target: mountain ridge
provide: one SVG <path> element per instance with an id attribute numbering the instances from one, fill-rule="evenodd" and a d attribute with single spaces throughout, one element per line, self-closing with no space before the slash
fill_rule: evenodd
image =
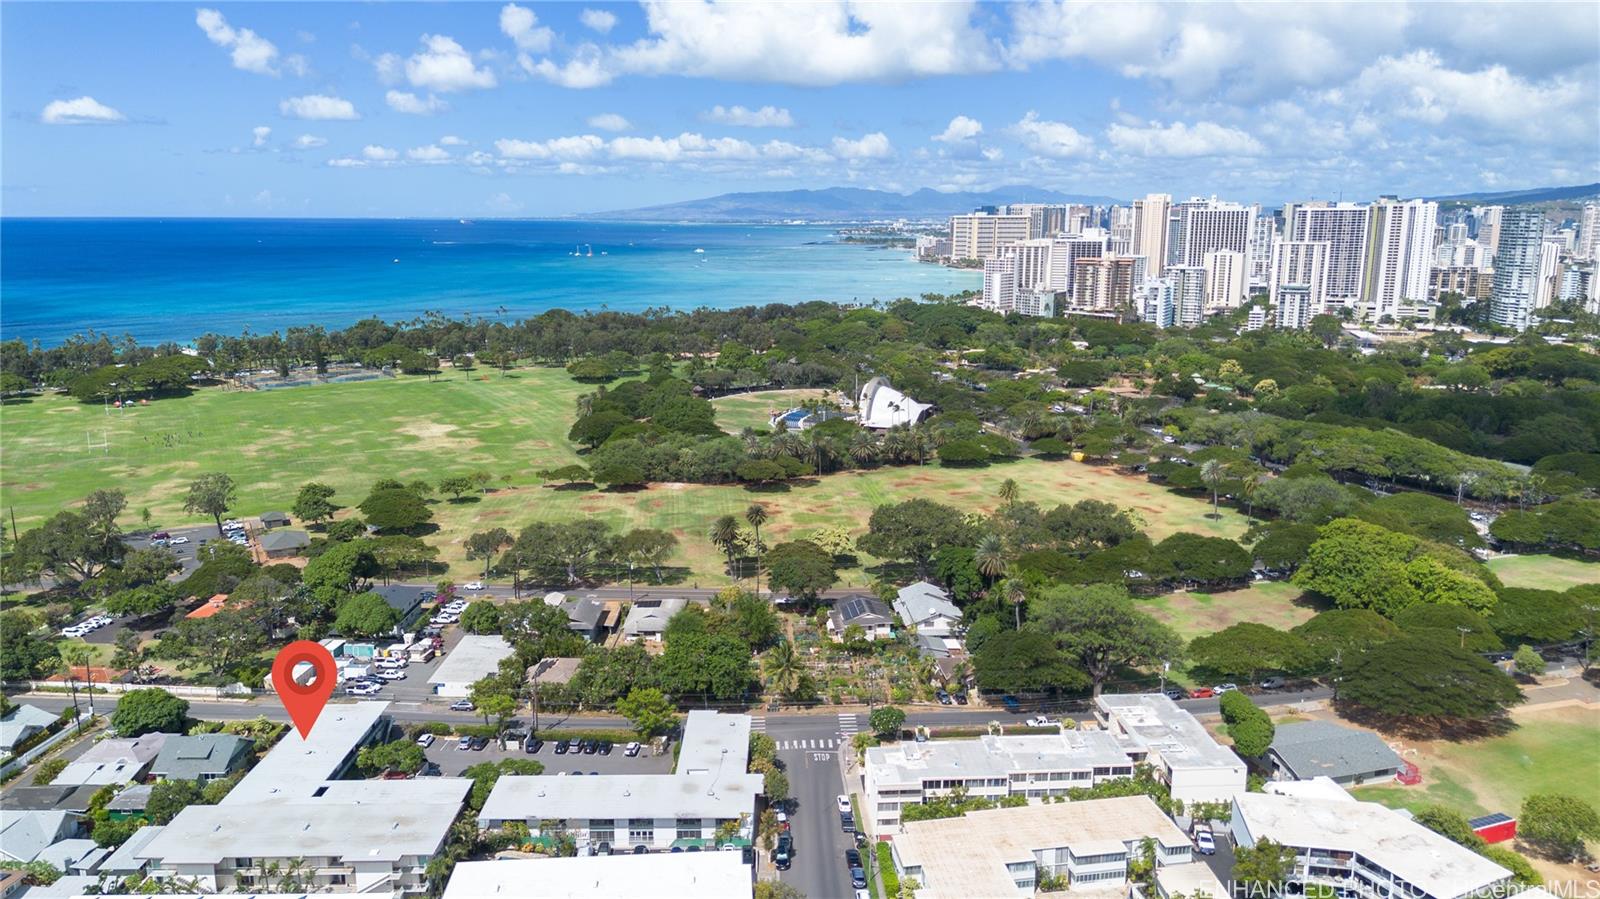
<path id="1" fill-rule="evenodd" d="M 681 202 L 585 214 L 580 218 L 622 221 L 710 221 L 732 222 L 777 221 L 792 219 L 850 221 L 909 218 L 942 218 L 983 206 L 1027 202 L 1105 205 L 1120 202 L 1112 197 L 1069 194 L 1040 188 L 1018 185 L 983 191 L 940 192 L 926 187 L 907 194 L 863 188 L 837 187 L 780 191 L 736 192 Z"/>

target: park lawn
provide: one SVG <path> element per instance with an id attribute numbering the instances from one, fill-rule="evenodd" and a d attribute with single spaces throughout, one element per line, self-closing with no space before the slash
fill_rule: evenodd
<path id="1" fill-rule="evenodd" d="M 0 477 L 0 504 L 14 509 L 19 527 L 27 528 L 99 488 L 116 486 L 128 493 L 127 527 L 137 527 L 138 510 L 149 508 L 154 527 L 204 522 L 181 508 L 188 482 L 203 472 L 227 472 L 238 485 L 235 515 L 289 509 L 301 484 L 315 479 L 336 488 L 335 503 L 353 507 L 380 477 L 429 480 L 485 469 L 495 478 L 492 492 L 457 502 L 442 498 L 432 504 L 438 531 L 425 537 L 458 578 L 481 574 L 481 564 L 466 562 L 463 541 L 474 532 L 502 526 L 514 532 L 535 521 L 596 517 L 618 528 L 649 527 L 671 531 L 681 540 L 675 560 L 685 582 L 726 584 L 721 557 L 704 536 L 713 519 L 763 502 L 772 518 L 762 534 L 769 545 L 837 525 L 862 535 L 874 506 L 915 498 L 928 498 L 974 513 L 994 510 L 1000 484 L 1009 477 L 1022 486 L 1022 498 L 1046 507 L 1092 498 L 1135 509 L 1154 540 L 1182 530 L 1236 539 L 1245 529 L 1244 517 L 1228 509 L 1213 521 L 1208 504 L 1111 469 L 1066 461 L 1023 459 L 984 468 L 904 467 L 837 473 L 795 482 L 786 489 L 753 491 L 739 486 L 656 484 L 642 490 L 617 492 L 542 486 L 536 471 L 583 460 L 566 440 L 578 396 L 593 388 L 574 382 L 559 368 L 523 368 L 508 375 L 471 373 L 248 392 L 209 389 L 117 413 L 54 395 L 0 407 L 5 462 Z M 773 402 L 770 394 L 737 398 L 761 415 Z M 840 586 L 862 586 L 870 580 L 859 568 L 843 572 Z"/>
<path id="2" fill-rule="evenodd" d="M 734 394 L 713 400 L 719 426 L 729 433 L 738 434 L 746 427 L 765 430 L 771 430 L 770 418 L 776 412 L 783 412 L 797 407 L 804 401 L 828 397 L 838 401 L 846 399 L 834 391 L 814 388 Z"/>
<path id="3" fill-rule="evenodd" d="M 1257 581 L 1244 588 L 1214 593 L 1194 592 L 1176 592 L 1138 601 L 1155 617 L 1173 628 L 1186 639 L 1213 633 L 1240 622 L 1254 622 L 1284 630 L 1302 623 L 1324 609 L 1325 605 L 1295 585 L 1282 581 Z"/>
<path id="4" fill-rule="evenodd" d="M 1512 717 L 1520 726 L 1509 734 L 1471 742 L 1426 741 L 1417 743 L 1403 741 L 1404 758 L 1419 765 L 1424 780 L 1417 788 L 1392 785 L 1359 787 L 1353 792 L 1356 798 L 1414 810 L 1429 804 L 1442 804 L 1471 817 L 1498 811 L 1516 815 L 1525 796 L 1545 792 L 1563 793 L 1600 783 L 1600 756 L 1594 749 L 1600 742 L 1600 708 L 1569 705 L 1560 707 L 1513 710 Z"/>
<path id="5" fill-rule="evenodd" d="M 1600 583 L 1600 562 L 1591 562 L 1542 554 L 1501 556 L 1490 559 L 1486 564 L 1507 587 L 1543 589 L 1562 591 L 1583 584 Z"/>

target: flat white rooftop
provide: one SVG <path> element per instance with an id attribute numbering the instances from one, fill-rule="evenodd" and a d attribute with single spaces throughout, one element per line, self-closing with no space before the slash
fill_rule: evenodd
<path id="1" fill-rule="evenodd" d="M 405 856 L 429 856 L 443 845 L 461 801 L 443 803 L 396 800 L 362 806 L 314 799 L 307 801 L 270 802 L 248 807 L 192 805 L 185 809 L 135 856 L 156 861 L 163 866 L 187 864 L 216 864 L 229 857 L 265 858 L 336 857 L 351 862 L 397 860 Z M 464 789 L 470 785 L 463 779 L 455 779 Z"/>
<path id="2" fill-rule="evenodd" d="M 925 885 L 918 895 L 936 899 L 1017 895 L 1007 864 L 1035 862 L 1037 850 L 1070 848 L 1076 857 L 1124 852 L 1129 844 L 1150 837 L 1163 846 L 1176 848 L 1189 844 L 1183 833 L 1146 795 L 1061 803 L 1049 803 L 972 812 L 961 817 L 904 823 L 892 839 L 901 864 L 923 868 Z"/>
<path id="3" fill-rule="evenodd" d="M 681 740 L 681 748 L 675 770 L 677 774 L 713 774 L 719 772 L 743 772 L 749 763 L 749 739 L 752 723 L 750 715 L 726 714 L 708 710 L 692 710 L 687 715 Z"/>
<path id="4" fill-rule="evenodd" d="M 1239 793 L 1233 798 L 1237 812 L 1252 839 L 1268 838 L 1292 846 L 1354 852 L 1438 899 L 1450 899 L 1480 890 L 1511 876 L 1511 872 L 1396 812 L 1376 803 L 1250 793 Z"/>
<path id="5" fill-rule="evenodd" d="M 501 635 L 469 635 L 462 636 L 461 641 L 450 651 L 429 679 L 429 684 L 469 684 L 497 671 L 500 662 L 514 653 L 513 649 Z"/>
<path id="6" fill-rule="evenodd" d="M 1169 768 L 1196 768 L 1243 767 L 1243 761 L 1229 749 L 1218 744 L 1192 714 L 1176 705 L 1172 699 L 1160 693 L 1103 694 L 1096 700 L 1101 709 L 1114 717 L 1120 726 L 1139 747 L 1158 754 Z"/>
<path id="7" fill-rule="evenodd" d="M 1012 773 L 1043 771 L 1088 770 L 1098 767 L 1128 767 L 1132 764 L 1116 738 L 1104 731 L 1074 731 L 1056 735 L 987 736 L 961 740 L 931 740 L 924 743 L 907 742 L 867 749 L 867 762 L 875 784 L 919 784 L 926 779 L 961 779 L 1008 776 Z"/>
<path id="8" fill-rule="evenodd" d="M 335 775 L 354 749 L 376 725 L 386 710 L 388 702 L 373 701 L 353 703 L 331 703 L 326 706 L 314 725 L 308 738 L 302 738 L 297 730 L 291 727 L 279 742 L 228 794 L 220 804 L 227 806 L 278 800 L 307 799 Z"/>
<path id="9" fill-rule="evenodd" d="M 503 821 L 550 819 L 702 818 L 735 819 L 751 812 L 764 784 L 762 775 L 744 772 L 742 764 L 721 775 L 679 775 L 503 776 L 495 784 L 478 817 L 485 825 Z"/>
<path id="10" fill-rule="evenodd" d="M 740 853 L 723 851 L 695 853 L 659 853 L 621 856 L 463 862 L 456 864 L 442 899 L 479 899 L 483 897 L 512 897 L 516 899 L 613 899 L 617 897 L 657 897 L 661 899 L 748 899 L 752 890 L 752 876 Z"/>

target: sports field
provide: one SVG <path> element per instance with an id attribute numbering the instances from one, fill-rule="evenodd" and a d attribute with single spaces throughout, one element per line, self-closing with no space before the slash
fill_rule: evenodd
<path id="1" fill-rule="evenodd" d="M 434 381 L 412 378 L 245 393 L 214 389 L 117 413 L 55 395 L 0 408 L 4 455 L 0 499 L 24 529 L 99 487 L 119 486 L 130 496 L 126 526 L 136 527 L 138 510 L 149 507 L 155 526 L 201 521 L 181 509 L 186 484 L 201 472 L 226 471 L 240 485 L 236 513 L 248 515 L 290 506 L 300 485 L 315 479 L 336 488 L 335 502 L 353 506 L 379 477 L 428 480 L 485 469 L 493 475 L 496 491 L 475 501 L 434 503 L 439 532 L 429 537 L 458 576 L 470 573 L 461 544 L 467 534 L 498 525 L 516 531 L 532 521 L 597 517 L 619 527 L 650 526 L 675 532 L 683 545 L 675 565 L 690 568 L 690 578 L 703 584 L 724 581 L 719 556 L 703 535 L 712 519 L 758 501 L 767 505 L 772 519 L 762 532 L 769 544 L 827 526 L 843 525 L 860 534 L 875 505 L 923 496 L 973 511 L 995 508 L 1000 482 L 1014 477 L 1025 497 L 1046 506 L 1093 497 L 1135 508 L 1156 540 L 1180 529 L 1235 538 L 1245 529 L 1243 517 L 1225 509 L 1217 522 L 1207 518 L 1208 504 L 1105 469 L 1066 461 L 1024 460 L 983 469 L 895 468 L 834 474 L 797 483 L 788 490 L 753 492 L 739 487 L 659 484 L 635 493 L 555 489 L 540 485 L 537 470 L 581 460 L 566 440 L 577 397 L 593 388 L 575 383 L 561 369 L 521 369 L 509 375 L 447 373 Z M 771 398 L 743 397 L 764 412 Z"/>
<path id="2" fill-rule="evenodd" d="M 1175 592 L 1139 601 L 1153 616 L 1172 627 L 1186 639 L 1215 632 L 1241 622 L 1253 622 L 1281 629 L 1288 629 L 1309 619 L 1326 606 L 1293 584 L 1277 581 L 1258 581 L 1245 588 L 1214 593 L 1196 592 Z"/>
<path id="3" fill-rule="evenodd" d="M 1600 562 L 1589 562 L 1547 555 L 1511 555 L 1490 559 L 1487 564 L 1506 586 L 1563 591 L 1582 584 L 1600 583 Z"/>
<path id="4" fill-rule="evenodd" d="M 802 401 L 830 397 L 836 402 L 842 399 L 836 392 L 819 389 L 794 389 L 730 395 L 713 400 L 719 426 L 729 433 L 737 434 L 744 428 L 770 429 L 770 418 L 774 412 L 782 412 L 799 406 Z"/>

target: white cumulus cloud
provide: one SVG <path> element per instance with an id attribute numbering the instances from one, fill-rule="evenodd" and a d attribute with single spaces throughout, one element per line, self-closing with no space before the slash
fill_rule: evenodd
<path id="1" fill-rule="evenodd" d="M 370 161 L 390 161 L 398 158 L 398 151 L 378 145 L 366 145 L 362 151 L 362 157 Z"/>
<path id="2" fill-rule="evenodd" d="M 529 73 L 556 85 L 573 89 L 585 89 L 603 86 L 611 82 L 614 76 L 601 59 L 598 48 L 591 44 L 583 47 L 564 64 L 558 64 L 549 59 L 543 59 L 536 62 L 527 54 L 519 54 L 518 64 Z"/>
<path id="3" fill-rule="evenodd" d="M 554 36 L 551 28 L 539 26 L 537 16 L 532 10 L 512 4 L 507 4 L 500 10 L 499 23 L 500 31 L 512 39 L 520 50 L 541 53 L 549 50 Z"/>
<path id="4" fill-rule="evenodd" d="M 603 113 L 592 116 L 586 120 L 590 127 L 602 130 L 616 132 L 629 130 L 632 126 L 630 122 L 620 114 L 612 113 Z"/>
<path id="5" fill-rule="evenodd" d="M 598 33 L 603 34 L 609 33 L 618 22 L 616 15 L 608 11 L 586 8 L 580 13 L 580 22 L 586 27 Z"/>
<path id="6" fill-rule="evenodd" d="M 120 111 L 99 102 L 89 96 L 83 96 L 69 100 L 58 100 L 48 103 L 42 110 L 40 118 L 43 123 L 54 125 L 101 124 L 125 121 L 126 117 Z"/>
<path id="7" fill-rule="evenodd" d="M 752 110 L 740 105 L 729 107 L 716 105 L 703 117 L 708 121 L 735 126 L 750 127 L 793 127 L 795 123 L 789 110 L 768 105 Z"/>
<path id="8" fill-rule="evenodd" d="M 592 135 L 557 138 L 545 141 L 531 141 L 512 139 L 497 139 L 494 144 L 498 152 L 506 158 L 529 160 L 581 160 L 594 157 L 604 150 L 606 142 L 602 138 Z"/>
<path id="9" fill-rule="evenodd" d="M 423 98 L 414 93 L 390 89 L 385 95 L 386 104 L 391 108 L 401 113 L 417 115 L 432 115 L 449 109 L 449 104 L 431 94 Z"/>
<path id="10" fill-rule="evenodd" d="M 201 8 L 196 11 L 196 23 L 212 43 L 230 50 L 232 63 L 238 69 L 255 73 L 275 76 L 279 74 L 278 63 L 279 51 L 273 43 L 247 28 L 235 28 L 230 26 L 221 12 L 215 9 Z M 300 74 L 304 71 L 304 58 L 296 58 L 292 67 Z"/>
<path id="11" fill-rule="evenodd" d="M 297 149 L 313 149 L 325 146 L 329 142 L 325 138 L 309 134 L 302 134 L 295 139 L 292 145 Z"/>
<path id="12" fill-rule="evenodd" d="M 438 143 L 444 146 L 463 146 L 469 143 L 468 141 L 458 136 L 452 135 L 445 135 L 439 139 Z"/>
<path id="13" fill-rule="evenodd" d="M 1036 111 L 1030 110 L 1010 130 L 1026 148 L 1042 156 L 1061 158 L 1086 155 L 1092 148 L 1092 141 L 1065 123 L 1040 119 Z"/>
<path id="14" fill-rule="evenodd" d="M 428 163 L 436 163 L 451 160 L 450 154 L 442 148 L 436 145 L 428 145 L 409 149 L 406 154 L 408 159 L 419 162 Z"/>
<path id="15" fill-rule="evenodd" d="M 423 50 L 406 59 L 404 68 L 407 79 L 412 86 L 443 93 L 496 87 L 497 80 L 491 68 L 475 66 L 471 55 L 457 42 L 448 35 L 422 35 Z"/>
<path id="16" fill-rule="evenodd" d="M 982 133 L 983 129 L 981 122 L 963 115 L 958 115 L 952 119 L 941 134 L 933 136 L 933 140 L 946 143 L 956 143 L 972 139 Z"/>
<path id="17" fill-rule="evenodd" d="M 887 136 L 881 132 L 874 132 L 855 140 L 839 137 L 832 138 L 832 147 L 835 155 L 844 160 L 866 160 L 887 158 L 893 155 L 893 149 Z"/>
<path id="18" fill-rule="evenodd" d="M 258 148 L 265 146 L 272 130 L 269 126 L 257 126 L 252 129 L 252 146 Z"/>
<path id="19" fill-rule="evenodd" d="M 1261 155 L 1265 150 L 1257 139 L 1242 130 L 1210 122 L 1200 121 L 1191 126 L 1179 121 L 1165 126 L 1155 122 L 1143 127 L 1114 123 L 1108 128 L 1107 136 L 1112 145 L 1122 151 L 1150 157 L 1249 156 Z"/>
<path id="20" fill-rule="evenodd" d="M 279 103 L 280 114 L 286 117 L 311 120 L 354 120 L 360 117 L 353 104 L 349 101 L 338 97 L 318 94 L 312 94 L 287 99 Z"/>

